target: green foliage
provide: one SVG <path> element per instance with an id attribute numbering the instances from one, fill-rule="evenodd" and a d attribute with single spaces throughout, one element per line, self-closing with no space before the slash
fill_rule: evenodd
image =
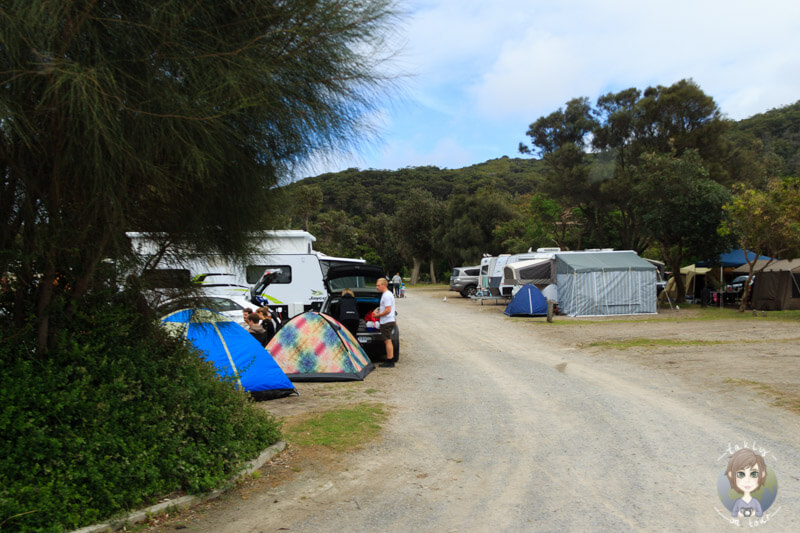
<path id="1" fill-rule="evenodd" d="M 30 326 L 21 332 L 2 323 L 0 354 L 4 369 L 0 377 L 0 460 L 0 521 L 5 529 L 19 531 L 56 531 L 69 530 L 105 519 L 114 514 L 154 503 L 158 497 L 180 490 L 195 492 L 208 490 L 220 484 L 262 449 L 280 439 L 280 428 L 274 420 L 259 409 L 231 383 L 218 380 L 212 366 L 177 340 L 166 336 L 155 324 L 123 310 L 121 305 L 96 306 L 89 314 L 78 313 L 60 332 L 49 358 L 36 358 Z"/>
<path id="2" fill-rule="evenodd" d="M 685 257 L 694 256 L 706 258 L 712 258 L 731 247 L 732 242 L 716 232 L 722 221 L 722 207 L 730 198 L 730 193 L 726 188 L 708 178 L 708 173 L 696 151 L 688 151 L 681 157 L 659 154 L 643 154 L 636 169 L 638 184 L 633 192 L 636 200 L 636 213 L 641 221 L 643 233 L 660 246 L 663 258 L 673 272 L 678 272 Z M 683 301 L 683 288 L 682 278 L 677 276 L 678 303 Z"/>
<path id="3" fill-rule="evenodd" d="M 760 140 L 763 145 L 765 154 L 773 154 L 776 167 L 777 175 L 788 176 L 800 176 L 800 100 L 796 103 L 768 111 L 740 121 L 737 125 L 737 130 L 751 135 Z"/>
<path id="4" fill-rule="evenodd" d="M 483 253 L 498 254 L 505 251 L 495 239 L 494 234 L 499 225 L 510 220 L 513 215 L 510 194 L 484 189 L 472 196 L 460 195 L 451 199 L 444 218 L 445 222 L 441 239 L 441 248 L 447 258 L 454 262 L 452 266 L 478 264 Z"/>
<path id="5" fill-rule="evenodd" d="M 800 257 L 800 178 L 786 178 L 781 180 L 771 180 L 765 190 L 754 189 L 743 186 L 735 186 L 733 198 L 724 206 L 727 216 L 721 227 L 721 233 L 733 235 L 744 248 L 754 251 L 759 255 L 767 255 L 771 257 Z"/>

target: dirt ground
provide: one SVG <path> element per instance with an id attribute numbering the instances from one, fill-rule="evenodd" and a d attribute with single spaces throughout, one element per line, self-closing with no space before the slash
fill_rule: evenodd
<path id="1" fill-rule="evenodd" d="M 741 435 L 741 427 L 717 421 L 728 406 L 731 413 L 749 404 L 770 412 L 770 424 L 784 428 L 772 435 L 783 456 L 800 456 L 795 444 L 800 423 L 800 322 L 749 313 L 740 318 L 707 320 L 698 309 L 660 309 L 658 315 L 603 318 L 574 318 L 557 316 L 552 324 L 541 318 L 508 318 L 503 315 L 504 304 L 472 302 L 442 288 L 410 289 L 415 302 L 398 301 L 402 355 L 397 369 L 378 369 L 360 383 L 296 383 L 300 396 L 258 404 L 284 421 L 360 401 L 385 404 L 393 415 L 384 431 L 392 442 L 404 439 L 405 450 L 393 450 L 389 465 L 386 442 L 371 443 L 355 453 L 361 466 L 354 465 L 353 454 L 338 454 L 327 450 L 291 447 L 222 498 L 176 516 L 156 518 L 148 531 L 171 531 L 184 528 L 194 531 L 338 531 L 337 522 L 314 522 L 313 513 L 330 520 L 337 518 L 333 503 L 338 490 L 351 491 L 345 501 L 366 512 L 365 495 L 352 496 L 355 487 L 364 492 L 401 491 L 400 496 L 386 498 L 399 508 L 417 509 L 420 495 L 403 495 L 409 485 L 419 485 L 418 492 L 432 488 L 424 501 L 433 514 L 427 518 L 387 516 L 371 508 L 370 522 L 352 522 L 352 531 L 381 527 L 385 530 L 481 530 L 480 518 L 465 518 L 494 481 L 499 497 L 483 506 L 498 509 L 492 526 L 511 531 L 527 531 L 532 519 L 520 508 L 531 498 L 526 487 L 508 483 L 509 473 L 539 466 L 536 462 L 486 464 L 486 457 L 520 452 L 521 442 L 536 441 L 537 449 L 520 453 L 540 457 L 551 447 L 571 461 L 556 461 L 546 470 L 594 469 L 594 456 L 603 451 L 556 436 L 580 430 L 580 422 L 565 423 L 566 415 L 598 408 L 583 424 L 593 424 L 595 419 L 620 414 L 621 420 L 611 420 L 593 429 L 599 442 L 640 442 L 646 452 L 672 453 L 665 443 L 674 438 L 681 446 L 714 449 L 719 435 Z M 515 425 L 469 427 L 473 440 L 479 431 L 515 434 L 517 438 L 499 439 L 500 451 L 486 454 L 473 443 L 460 445 L 460 435 L 430 433 L 431 427 L 441 427 L 441 418 L 467 427 L 486 414 L 476 414 L 461 420 L 465 390 L 469 387 L 435 365 L 446 363 L 464 358 L 509 382 L 509 390 L 502 392 L 510 405 L 525 400 L 537 406 L 554 400 L 553 415 L 531 422 L 532 429 L 519 430 L 529 422 L 530 412 L 517 412 Z M 588 499 L 586 485 L 566 489 L 563 498 L 577 508 L 582 505 L 599 506 L 610 520 L 619 520 L 623 529 L 648 529 L 680 502 L 638 501 L 641 517 L 625 516 L 601 494 Z M 559 372 L 532 388 L 533 399 L 519 397 L 530 380 L 490 366 L 494 357 L 527 358 L 526 342 L 536 346 L 537 378 L 548 365 Z M 615 522 L 590 521 L 586 512 L 577 512 L 551 523 L 545 530 L 558 530 L 564 527 L 610 528 Z M 676 458 L 664 458 L 659 465 L 638 464 L 643 481 L 658 477 L 660 470 L 672 471 Z M 439 415 L 435 426 L 425 425 L 432 401 L 444 407 L 456 395 L 456 410 Z M 556 398 L 558 374 L 572 378 L 577 397 Z M 709 505 L 707 487 L 701 487 L 697 495 L 683 490 L 680 504 Z M 453 320 L 433 345 L 428 337 L 440 335 L 428 323 L 446 317 Z M 625 488 L 615 500 L 639 500 L 642 487 Z M 708 516 L 686 515 L 686 527 L 706 527 Z M 493 331 L 515 340 L 507 349 L 492 342 Z M 638 402 L 651 403 L 659 412 L 628 413 Z M 482 457 L 482 474 L 470 470 L 470 453 Z M 692 414 L 685 427 L 662 435 L 662 424 L 679 427 L 687 412 Z M 541 428 L 564 424 L 555 434 L 542 441 Z M 636 429 L 615 429 L 613 435 L 603 436 L 604 428 L 628 423 Z M 411 319 L 402 312 L 413 305 L 415 312 L 427 315 Z M 800 492 L 796 482 L 783 490 L 787 496 Z M 416 371 L 424 364 L 433 365 L 428 377 Z M 428 402 L 413 399 L 423 391 L 433 399 Z M 477 476 L 474 489 L 463 488 L 471 477 Z M 661 407 L 658 395 L 674 393 Z M 458 479 L 459 486 L 439 489 Z M 609 458 L 607 469 L 614 472 L 616 466 Z M 641 509 L 659 509 L 651 516 Z M 262 509 L 270 506 L 273 512 L 267 516 Z M 601 399 L 585 404 L 595 394 Z M 499 472 L 495 481 L 488 470 Z M 552 512 L 564 513 L 562 506 Z"/>
<path id="2" fill-rule="evenodd" d="M 705 319 L 701 309 L 684 306 L 684 309 L 660 308 L 657 315 L 610 317 L 580 317 L 556 316 L 550 325 L 541 318 L 505 318 L 547 336 L 550 342 L 587 353 L 596 358 L 609 361 L 620 360 L 666 372 L 701 389 L 723 392 L 735 390 L 742 380 L 747 381 L 764 396 L 779 395 L 800 401 L 800 320 L 774 320 L 769 313 L 746 312 L 734 319 Z M 327 410 L 336 406 L 365 401 L 385 401 L 385 390 L 392 385 L 391 375 L 384 373 L 373 373 L 367 381 L 352 383 L 298 383 L 299 396 L 260 405 L 278 417 L 287 417 Z M 425 296 L 439 300 L 446 297 L 448 306 L 456 305 L 489 315 L 504 316 L 505 303 L 488 300 L 482 305 L 441 288 L 424 290 Z M 624 343 L 636 339 L 678 341 L 671 345 L 654 343 L 631 347 L 615 347 L 614 343 Z M 796 409 L 800 416 L 800 403 Z"/>

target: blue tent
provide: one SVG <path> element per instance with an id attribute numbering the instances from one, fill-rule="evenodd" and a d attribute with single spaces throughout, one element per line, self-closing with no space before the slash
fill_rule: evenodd
<path id="1" fill-rule="evenodd" d="M 538 288 L 532 284 L 527 284 L 522 286 L 515 296 L 507 306 L 504 313 L 509 316 L 543 316 L 547 315 L 547 303 L 546 299 Z"/>
<path id="2" fill-rule="evenodd" d="M 756 253 L 752 251 L 747 251 L 747 260 L 745 257 L 745 250 L 741 249 L 734 249 L 719 255 L 716 261 L 704 261 L 696 263 L 696 266 L 701 267 L 709 267 L 718 265 L 724 267 L 737 267 L 746 264 L 748 259 L 752 260 L 756 257 Z M 757 259 L 762 259 L 767 260 L 771 258 L 767 256 L 759 255 Z"/>
<path id="3" fill-rule="evenodd" d="M 253 336 L 240 325 L 222 314 L 206 309 L 184 309 L 172 313 L 162 318 L 162 325 L 175 333 L 187 339 L 213 363 L 221 377 L 238 376 L 235 382 L 258 399 L 270 399 L 284 397 L 296 392 L 295 387 L 270 355 Z"/>

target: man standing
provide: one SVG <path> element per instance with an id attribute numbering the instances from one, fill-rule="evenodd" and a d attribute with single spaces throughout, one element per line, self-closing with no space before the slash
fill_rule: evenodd
<path id="1" fill-rule="evenodd" d="M 395 326 L 395 299 L 391 291 L 388 290 L 388 282 L 386 278 L 379 278 L 376 283 L 376 288 L 381 294 L 380 304 L 378 309 L 373 313 L 379 320 L 381 337 L 384 341 L 386 350 L 386 361 L 378 366 L 390 368 L 395 367 L 394 352 L 391 337 L 392 332 Z"/>
<path id="2" fill-rule="evenodd" d="M 398 271 L 392 278 L 391 282 L 393 286 L 393 290 L 395 298 L 400 297 L 400 291 L 402 283 L 402 279 Z"/>

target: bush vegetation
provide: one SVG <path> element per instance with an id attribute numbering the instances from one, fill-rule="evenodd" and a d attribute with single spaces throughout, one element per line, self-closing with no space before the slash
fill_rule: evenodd
<path id="1" fill-rule="evenodd" d="M 126 310 L 131 306 L 118 303 L 104 305 L 88 304 L 91 314 L 79 313 L 60 330 L 54 348 L 45 359 L 36 357 L 34 327 L 11 331 L 4 323 L 0 355 L 5 370 L 0 377 L 0 470 L 0 529 L 18 531 L 64 531 L 91 524 L 122 512 L 154 503 L 157 498 L 177 491 L 202 492 L 219 485 L 264 448 L 280 439 L 280 425 L 231 383 L 219 380 L 212 366 L 189 347 L 162 332 L 156 322 Z"/>

